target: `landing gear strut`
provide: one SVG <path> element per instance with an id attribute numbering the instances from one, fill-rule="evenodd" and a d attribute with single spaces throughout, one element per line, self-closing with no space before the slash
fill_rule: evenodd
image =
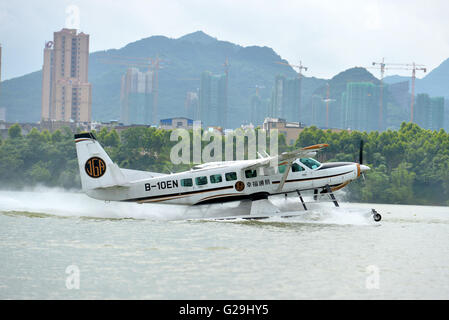
<path id="1" fill-rule="evenodd" d="M 331 199 L 336 207 L 339 207 L 339 205 L 332 191 L 331 187 L 327 184 L 326 187 L 327 193 L 329 193 L 329 194 L 331 198 Z"/>
<path id="2" fill-rule="evenodd" d="M 307 210 L 307 208 L 303 199 L 299 190 L 296 190 L 297 193 L 303 206 L 304 210 Z"/>

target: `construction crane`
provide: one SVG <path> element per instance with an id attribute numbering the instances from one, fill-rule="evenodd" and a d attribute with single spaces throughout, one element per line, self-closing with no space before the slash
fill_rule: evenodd
<path id="1" fill-rule="evenodd" d="M 153 124 L 156 124 L 158 112 L 158 72 L 161 67 L 160 63 L 165 60 L 160 59 L 158 55 L 154 58 L 150 57 L 134 57 L 113 55 L 107 54 L 104 58 L 100 59 L 101 62 L 109 64 L 114 64 L 125 65 L 129 67 L 148 68 L 148 71 L 152 71 L 152 94 L 153 98 L 152 115 L 152 120 Z"/>
<path id="2" fill-rule="evenodd" d="M 308 69 L 308 67 L 303 66 L 301 60 L 299 65 L 294 65 L 282 62 L 277 61 L 275 62 L 282 65 L 286 65 L 289 66 L 293 68 L 297 68 L 298 70 L 298 77 L 301 78 L 302 74 L 302 70 L 307 71 Z"/>
<path id="3" fill-rule="evenodd" d="M 383 57 L 381 62 L 373 62 L 372 65 L 377 67 L 380 71 L 381 76 L 380 79 L 380 97 L 379 120 L 379 128 L 382 129 L 383 109 L 383 81 L 385 70 L 412 70 L 412 78 L 411 99 L 411 122 L 413 122 L 414 107 L 415 85 L 416 75 L 416 71 L 422 71 L 426 72 L 425 66 L 421 64 L 416 64 L 415 62 L 406 64 L 402 63 L 385 63 L 385 59 Z"/>
<path id="4" fill-rule="evenodd" d="M 386 66 L 384 57 L 381 62 L 372 62 L 373 67 L 374 66 L 378 65 L 379 67 L 381 76 L 380 77 L 380 94 L 379 109 L 379 113 L 378 126 L 379 130 L 382 130 L 383 126 L 383 80 L 385 72 L 385 66 Z"/>
<path id="5" fill-rule="evenodd" d="M 302 61 L 299 62 L 299 65 L 295 65 L 279 61 L 276 61 L 277 64 L 285 65 L 294 68 L 298 69 L 299 88 L 299 92 L 298 97 L 299 97 L 298 104 L 298 112 L 300 115 L 301 111 L 301 88 L 302 72 L 303 70 L 306 71 L 308 70 L 308 67 L 302 65 Z M 301 122 L 301 119 L 298 119 L 299 122 Z"/>
<path id="6" fill-rule="evenodd" d="M 411 99 L 411 118 L 410 122 L 413 123 L 414 119 L 414 107 L 415 89 L 416 71 L 422 71 L 425 73 L 427 70 L 425 66 L 421 64 L 417 64 L 414 62 L 407 64 L 394 64 L 398 66 L 403 66 L 395 69 L 410 70 L 412 70 L 412 78 Z"/>

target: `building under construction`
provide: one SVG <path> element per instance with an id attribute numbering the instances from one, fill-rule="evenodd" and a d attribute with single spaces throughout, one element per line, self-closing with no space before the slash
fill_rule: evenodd
<path id="1" fill-rule="evenodd" d="M 431 97 L 427 94 L 418 94 L 416 98 L 416 103 L 414 109 L 414 113 L 413 117 L 416 124 L 425 129 L 436 130 L 443 128 L 444 124 L 444 97 Z"/>
<path id="2" fill-rule="evenodd" d="M 142 72 L 135 68 L 129 68 L 124 76 L 122 76 L 121 85 L 121 94 L 120 98 L 121 106 L 121 122 L 126 125 L 135 124 L 143 124 L 148 125 L 152 123 L 152 106 L 153 102 L 152 87 L 153 72 L 151 71 Z"/>
<path id="3" fill-rule="evenodd" d="M 347 129 L 363 131 L 368 131 L 379 130 L 379 119 L 380 115 L 379 110 L 380 90 L 380 86 L 374 84 L 370 82 L 347 82 L 346 91 L 342 94 L 341 109 L 344 129 Z M 385 106 L 386 99 L 385 88 L 384 87 L 383 102 Z M 383 121 L 384 123 L 386 112 L 382 112 Z"/>

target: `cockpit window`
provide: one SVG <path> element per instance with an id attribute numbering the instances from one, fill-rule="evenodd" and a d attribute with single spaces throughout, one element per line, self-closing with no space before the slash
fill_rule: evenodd
<path id="1" fill-rule="evenodd" d="M 300 164 L 294 163 L 292 165 L 292 172 L 299 172 L 304 170 L 304 168 L 299 165 Z"/>
<path id="2" fill-rule="evenodd" d="M 297 172 L 304 171 L 304 168 L 298 164 L 296 163 L 292 163 L 291 170 L 293 172 Z M 280 165 L 278 168 L 279 173 L 284 174 L 287 166 L 285 165 Z"/>
<path id="3" fill-rule="evenodd" d="M 314 169 L 318 168 L 321 164 L 317 161 L 315 159 L 309 158 L 300 158 L 300 162 L 307 166 L 308 168 L 313 169 Z"/>

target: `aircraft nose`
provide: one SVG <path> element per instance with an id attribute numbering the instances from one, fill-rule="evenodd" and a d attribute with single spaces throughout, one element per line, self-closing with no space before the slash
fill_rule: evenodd
<path id="1" fill-rule="evenodd" d="M 360 171 L 363 172 L 370 170 L 370 167 L 365 165 L 360 165 Z"/>

